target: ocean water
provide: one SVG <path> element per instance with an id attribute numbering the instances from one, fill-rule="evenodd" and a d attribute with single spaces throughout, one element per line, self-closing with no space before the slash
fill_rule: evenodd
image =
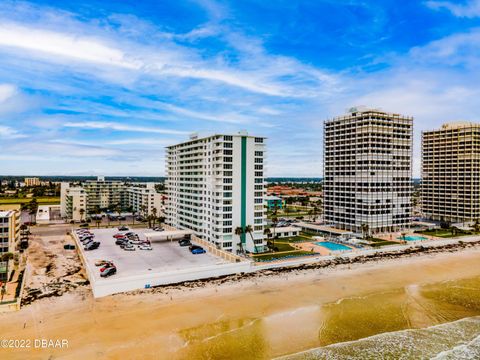
<path id="1" fill-rule="evenodd" d="M 281 299 L 292 303 L 292 307 L 280 312 L 269 313 L 267 308 L 264 316 L 232 319 L 219 317 L 219 321 L 181 330 L 178 339 L 183 345 L 175 358 L 187 359 L 269 359 L 276 358 L 293 360 L 334 359 L 480 359 L 480 277 L 422 285 L 409 284 L 404 287 L 343 298 L 328 303 L 316 302 L 314 298 L 303 299 L 303 305 L 299 307 L 294 298 Z M 271 295 L 282 297 L 281 293 Z M 304 304 L 305 300 L 309 300 L 309 305 Z"/>
<path id="2" fill-rule="evenodd" d="M 283 357 L 280 359 L 297 360 L 330 359 L 432 359 L 438 360 L 443 359 L 480 359 L 480 317 L 471 317 L 444 324 L 433 326 L 423 329 L 414 329 L 385 333 L 358 340 L 330 345 Z"/>

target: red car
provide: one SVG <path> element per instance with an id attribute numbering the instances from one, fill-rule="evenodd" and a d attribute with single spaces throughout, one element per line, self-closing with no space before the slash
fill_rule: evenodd
<path id="1" fill-rule="evenodd" d="M 116 233 L 118 234 L 113 235 L 113 237 L 119 239 L 117 238 L 121 238 L 126 237 L 122 234 Z"/>
<path id="2" fill-rule="evenodd" d="M 112 262 L 109 262 L 107 263 L 100 268 L 100 273 L 104 272 L 107 269 L 112 267 L 116 267 L 115 266 Z"/>

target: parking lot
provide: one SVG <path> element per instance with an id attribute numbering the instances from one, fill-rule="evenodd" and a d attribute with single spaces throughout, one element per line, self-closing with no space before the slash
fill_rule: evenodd
<path id="1" fill-rule="evenodd" d="M 98 249 L 87 251 L 82 248 L 82 252 L 90 270 L 97 281 L 109 281 L 115 278 L 131 277 L 137 275 L 144 275 L 150 273 L 167 272 L 190 269 L 194 269 L 205 266 L 223 264 L 227 261 L 207 253 L 194 255 L 189 251 L 188 246 L 184 247 L 179 246 L 177 241 L 169 241 L 151 242 L 152 250 L 140 250 L 137 245 L 135 251 L 127 251 L 122 249 L 116 244 L 113 235 L 119 232 L 116 228 L 111 229 L 92 229 L 90 230 L 95 236 L 94 240 L 101 243 Z M 99 268 L 94 263 L 99 260 L 105 260 L 112 261 L 115 265 L 117 269 L 117 273 L 111 277 L 107 278 L 101 278 Z M 145 240 L 144 233 L 153 231 L 148 229 L 135 229 L 131 231 L 139 235 L 140 240 Z"/>

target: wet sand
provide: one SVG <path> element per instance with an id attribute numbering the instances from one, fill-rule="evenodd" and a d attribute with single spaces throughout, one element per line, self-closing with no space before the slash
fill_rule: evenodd
<path id="1" fill-rule="evenodd" d="M 402 288 L 413 294 L 419 285 L 480 276 L 480 247 L 455 252 L 425 255 L 338 267 L 332 269 L 302 270 L 217 285 L 207 285 L 202 288 L 185 288 L 149 291 L 132 294 L 122 294 L 94 300 L 87 289 L 79 290 L 59 297 L 39 300 L 16 313 L 0 314 L 0 339 L 68 339 L 68 349 L 34 349 L 9 349 L 0 349 L 1 359 L 44 359 L 49 357 L 67 359 L 122 359 L 127 358 L 144 359 L 153 358 L 166 359 L 239 358 L 268 358 L 296 352 L 319 346 L 319 333 L 330 335 L 320 339 L 320 345 L 336 342 L 335 329 L 320 329 L 318 324 L 324 324 L 325 313 L 317 309 L 322 306 L 340 303 L 346 299 L 367 297 L 379 293 L 394 293 Z M 413 301 L 407 327 L 423 327 L 442 322 L 442 317 L 425 316 L 425 312 Z M 471 312 L 458 309 L 458 318 L 475 315 Z M 368 304 L 359 304 L 358 312 L 368 308 Z M 365 329 L 365 337 L 379 329 Z M 370 311 L 369 316 L 376 317 L 375 311 Z"/>

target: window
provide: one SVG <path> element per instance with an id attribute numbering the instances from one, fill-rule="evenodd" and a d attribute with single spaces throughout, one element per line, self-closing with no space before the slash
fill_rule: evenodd
<path id="1" fill-rule="evenodd" d="M 265 139 L 261 138 L 255 138 L 255 143 L 263 143 L 263 140 Z"/>

